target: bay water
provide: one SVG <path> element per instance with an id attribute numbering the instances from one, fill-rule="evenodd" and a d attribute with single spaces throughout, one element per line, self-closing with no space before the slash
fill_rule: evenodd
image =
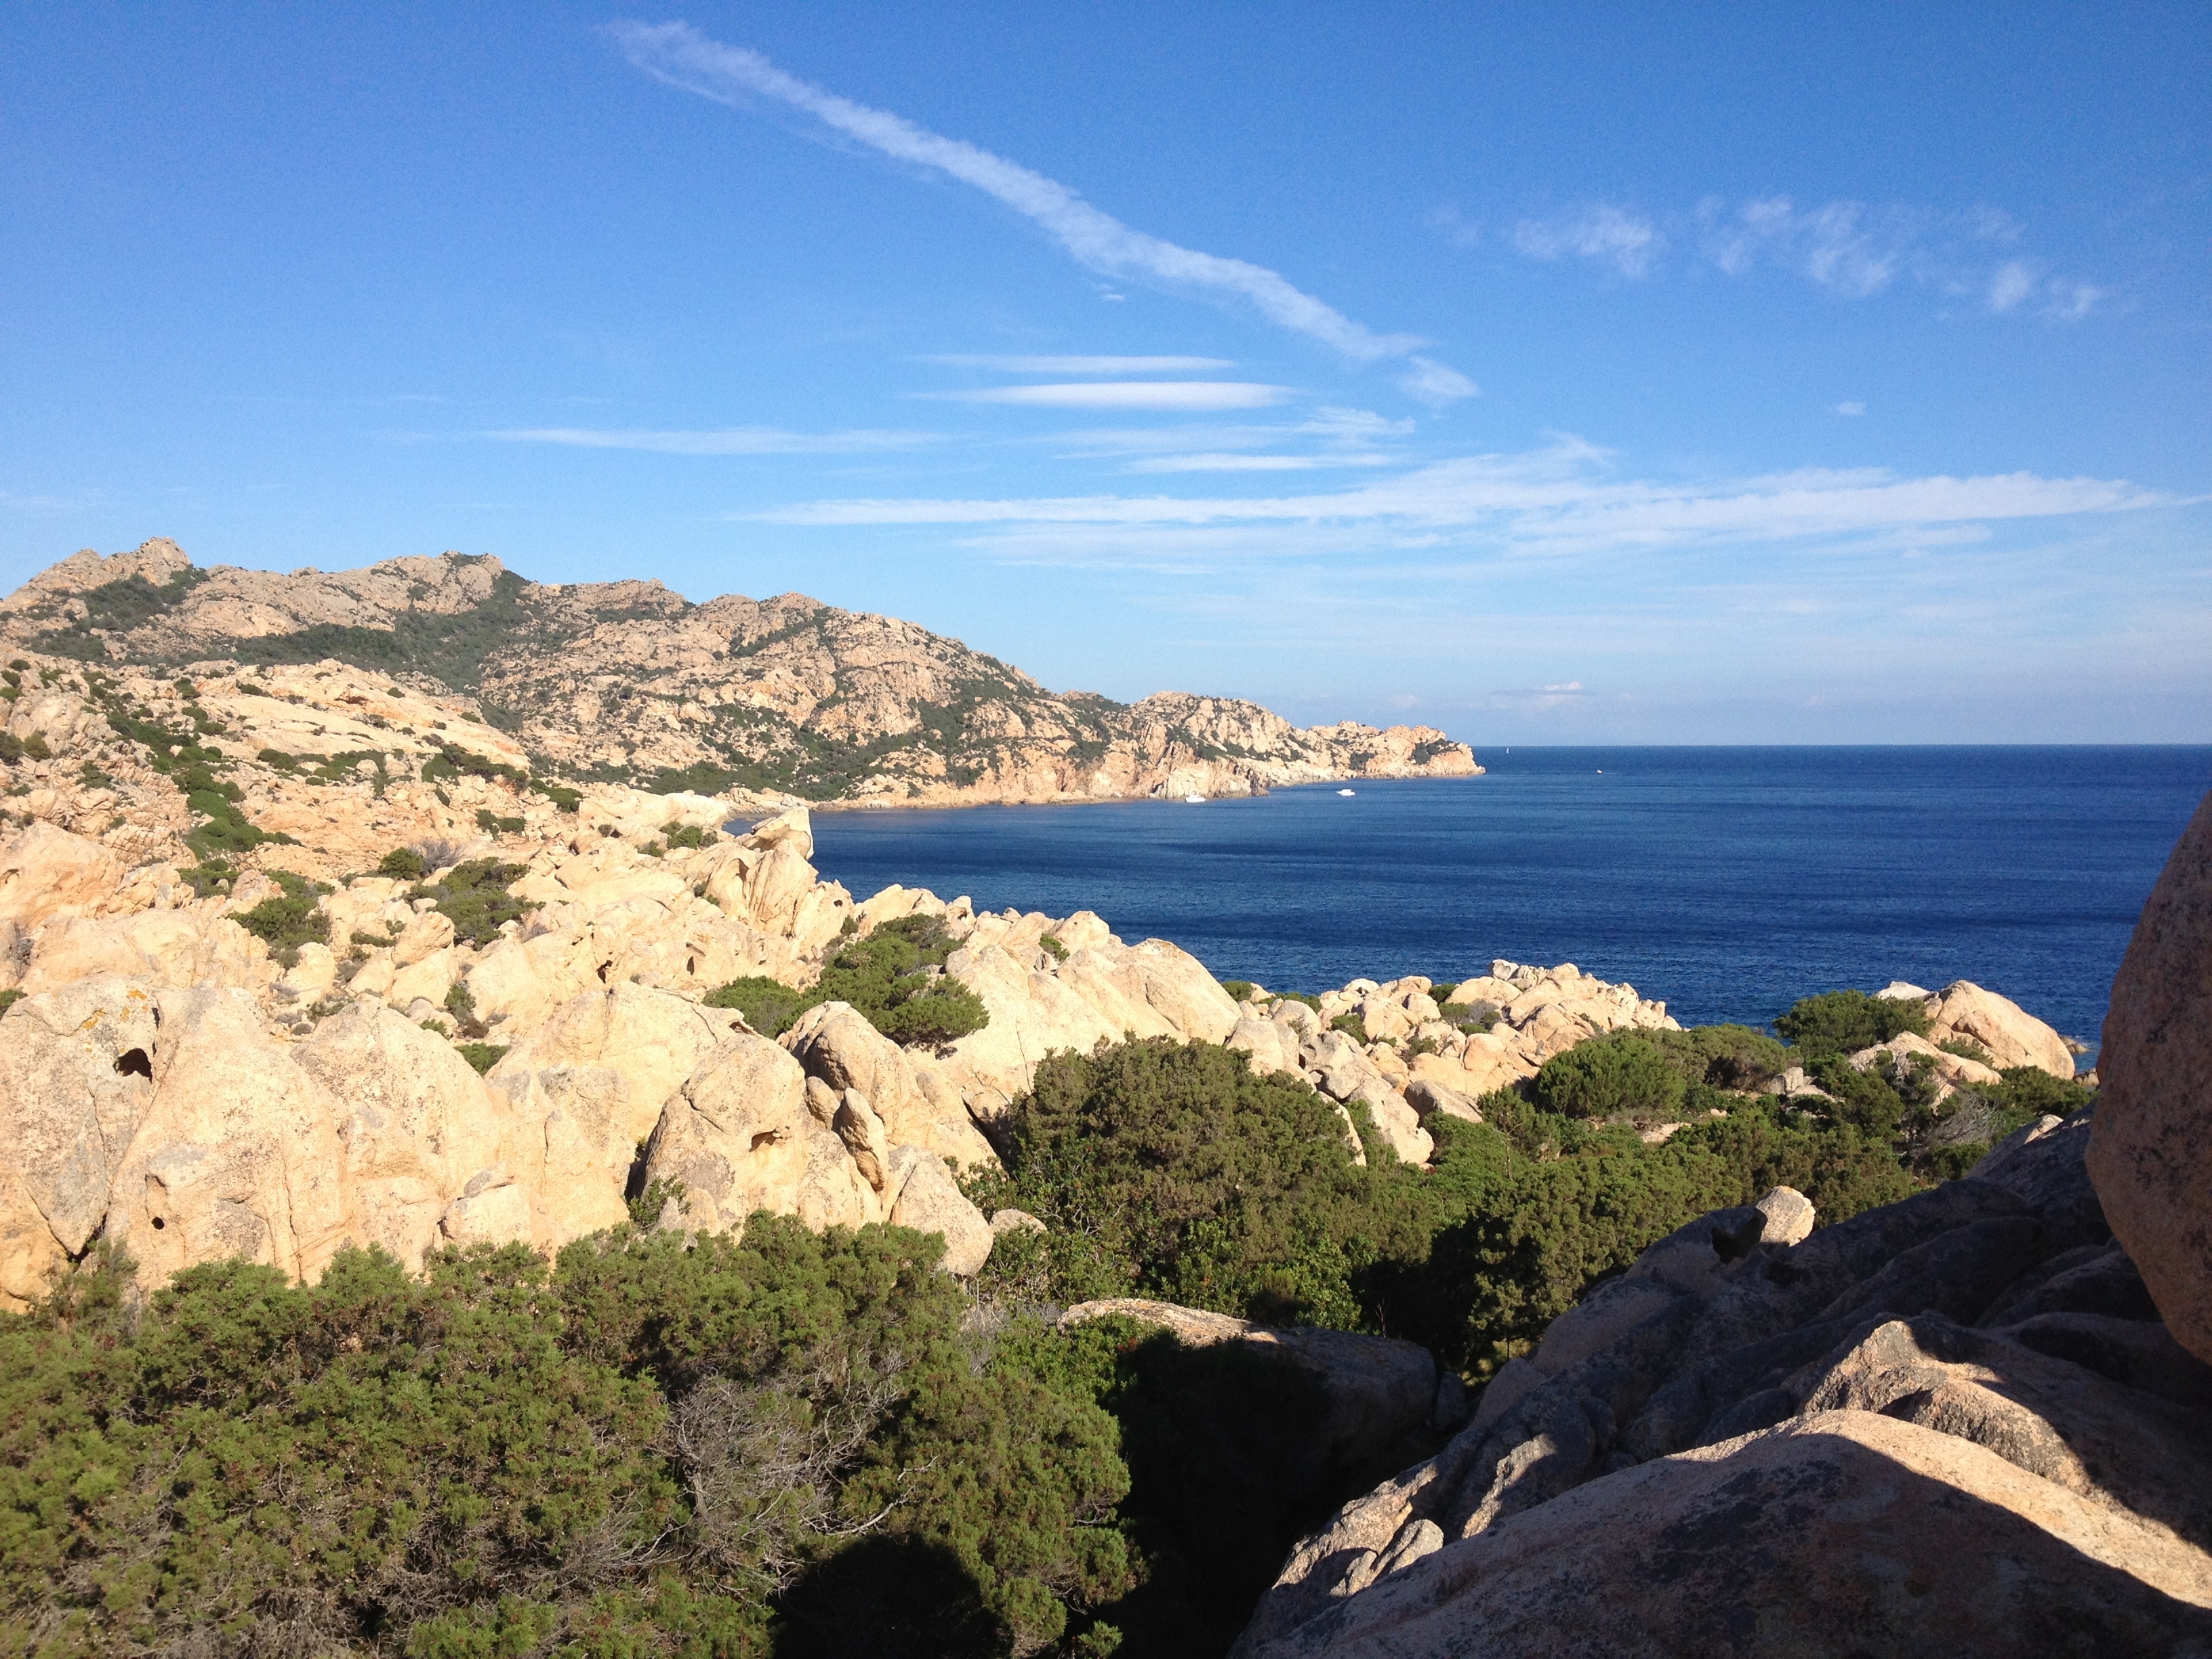
<path id="1" fill-rule="evenodd" d="M 1251 799 L 817 813 L 817 866 L 861 898 L 894 882 L 971 897 L 978 908 L 1098 912 L 1124 939 L 1164 937 L 1197 955 L 1217 976 L 1308 991 L 1416 972 L 1453 981 L 1485 971 L 1493 957 L 1579 968 L 1665 1001 L 1684 1024 L 1731 1020 L 1762 1026 L 1800 996 L 1826 989 L 1974 979 L 2095 1048 L 2113 975 L 2145 898 L 2212 776 L 2209 746 L 1517 748 L 1480 752 L 1486 776 L 1298 787 Z"/>

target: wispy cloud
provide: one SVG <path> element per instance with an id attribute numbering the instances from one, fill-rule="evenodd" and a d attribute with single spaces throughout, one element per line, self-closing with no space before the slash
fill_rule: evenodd
<path id="1" fill-rule="evenodd" d="M 1407 357 L 1428 343 L 1414 335 L 1376 333 L 1262 265 L 1186 248 L 1134 229 L 1092 205 L 1068 186 L 966 142 L 943 137 L 893 113 L 854 102 L 792 76 L 755 51 L 716 41 L 681 21 L 655 25 L 632 21 L 612 25 L 613 34 L 634 65 L 674 87 L 737 106 L 750 97 L 768 98 L 811 116 L 830 130 L 899 161 L 937 170 L 985 192 L 1033 221 L 1083 265 L 1117 279 L 1141 278 L 1241 300 L 1273 323 L 1363 362 Z"/>
<path id="2" fill-rule="evenodd" d="M 915 361 L 941 366 L 980 368 L 1009 374 L 1096 374 L 1200 372 L 1235 367 L 1233 360 L 1201 356 L 1027 356 L 973 354 L 939 354 L 921 356 Z"/>
<path id="3" fill-rule="evenodd" d="M 1695 250 L 1694 257 L 1729 276 L 1741 276 L 1762 268 L 1788 270 L 1840 299 L 1867 299 L 1907 283 L 1980 305 L 1993 313 L 2032 315 L 2068 322 L 2088 315 L 2114 297 L 2111 289 L 2055 274 L 2012 252 L 2023 233 L 2009 216 L 1983 205 L 1960 212 L 1841 199 L 1802 207 L 1790 196 L 1779 194 L 1730 201 L 1708 196 L 1688 213 L 1654 212 L 1602 201 L 1571 206 L 1549 216 L 1522 219 L 1507 239 L 1523 257 L 1550 262 L 1572 258 L 1591 261 L 1634 280 L 1656 274 L 1677 241 Z M 1431 221 L 1455 241 L 1465 221 L 1441 209 Z"/>
<path id="4" fill-rule="evenodd" d="M 1269 407 L 1291 395 L 1295 388 L 1259 383 L 1212 381 L 1087 381 L 1036 384 L 952 392 L 912 393 L 912 397 L 937 400 L 1060 409 L 1203 412 Z"/>
<path id="5" fill-rule="evenodd" d="M 1133 473 L 1168 473 L 1285 471 L 1385 465 L 1386 458 L 1375 454 L 1304 455 L 1202 452 L 1148 457 L 1132 461 L 1121 470 Z"/>
<path id="6" fill-rule="evenodd" d="M 1863 416 L 1866 412 L 1867 406 L 1863 401 L 1844 400 L 1833 406 L 1833 412 L 1839 416 L 1849 417 Z"/>
<path id="7" fill-rule="evenodd" d="M 860 429 L 809 434 L 761 426 L 702 430 L 647 430 L 563 428 L 492 430 L 477 435 L 495 441 L 691 455 L 784 455 L 854 453 L 910 448 L 939 441 L 939 434 L 914 431 Z"/>
<path id="8" fill-rule="evenodd" d="M 1189 497 L 1117 495 L 1001 500 L 846 500 L 809 502 L 752 516 L 781 524 L 1002 526 L 1031 551 L 1073 529 L 1087 532 L 1093 554 L 1112 540 L 1139 552 L 1151 532 L 1188 550 L 1193 529 L 1224 532 L 1218 550 L 1231 550 L 1240 539 L 1254 551 L 1293 552 L 1380 545 L 1483 548 L 1534 554 L 1650 553 L 1691 546 L 1838 540 L 1944 541 L 1978 534 L 1985 522 L 2127 511 L 2179 504 L 2176 497 L 2120 481 L 2032 475 L 1899 477 L 1882 469 L 1825 470 L 1678 483 L 1613 478 L 1603 451 L 1568 437 L 1535 452 L 1455 458 L 1344 490 L 1272 497 Z"/>
<path id="9" fill-rule="evenodd" d="M 1601 202 L 1549 220 L 1522 219 L 1514 228 L 1511 237 L 1514 246 L 1527 257 L 1552 261 L 1571 255 L 1611 265 L 1627 278 L 1646 276 L 1666 241 L 1657 225 L 1641 214 Z"/>

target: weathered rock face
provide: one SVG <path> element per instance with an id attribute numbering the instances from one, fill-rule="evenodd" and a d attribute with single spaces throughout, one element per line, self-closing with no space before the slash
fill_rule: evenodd
<path id="1" fill-rule="evenodd" d="M 2196 812 L 2145 906 L 2115 981 L 2099 1066 L 2100 1083 L 2088 1164 L 2112 1227 L 2137 1265 L 2173 1336 L 2201 1358 L 2212 1359 L 2212 796 Z"/>
<path id="2" fill-rule="evenodd" d="M 839 610 L 793 593 L 760 602 L 731 595 L 696 606 L 654 581 L 546 586 L 521 580 L 489 558 L 404 558 L 339 574 L 196 569 L 173 542 L 160 539 L 106 560 L 86 551 L 53 566 L 0 604 L 0 641 L 19 648 L 104 654 L 111 663 L 230 659 L 257 665 L 264 685 L 274 670 L 319 659 L 330 629 L 361 629 L 391 640 L 343 728 L 301 716 L 279 696 L 217 713 L 244 726 L 249 747 L 338 755 L 379 750 L 389 731 L 440 696 L 506 711 L 513 733 L 469 744 L 474 752 L 522 768 L 534 754 L 580 774 L 626 770 L 640 782 L 663 770 L 723 767 L 732 754 L 798 794 L 876 801 L 1039 800 L 1248 793 L 1273 786 L 1352 776 L 1467 775 L 1480 772 L 1469 749 L 1429 727 L 1340 726 L 1300 731 L 1255 703 L 1164 692 L 1128 707 L 1087 694 L 1052 695 L 1019 671 L 903 621 Z M 874 757 L 856 785 L 842 775 L 849 761 L 887 738 L 908 740 Z M 112 600 L 131 581 L 145 584 L 121 611 Z M 456 635 L 477 641 L 474 656 L 449 648 Z M 264 826 L 308 837 L 288 818 Z M 388 662 L 406 664 L 392 684 Z"/>
<path id="3" fill-rule="evenodd" d="M 1965 1040 L 1978 1044 L 1990 1054 L 1997 1069 L 2032 1066 L 2068 1080 L 2075 1075 L 2073 1052 L 2061 1035 L 2008 1000 L 1968 981 L 1958 981 L 1929 998 L 1925 1006 L 1932 1024 L 1929 1041 L 1939 1045 L 1948 1040 Z"/>
<path id="4" fill-rule="evenodd" d="M 1836 1618 L 1846 1618 L 1855 1652 L 2194 1651 L 2212 1629 L 2212 1370 L 2172 1343 L 2105 1229 L 2084 1163 L 2091 1129 L 2084 1115 L 1996 1151 L 1974 1177 L 1814 1231 L 1803 1197 L 1780 1188 L 1752 1208 L 1717 1212 L 1650 1247 L 1632 1267 L 1556 1322 L 1532 1356 L 1498 1373 L 1468 1425 L 1441 1452 L 1352 1502 L 1296 1547 L 1237 1649 L 1244 1656 L 1496 1653 L 1836 1650 Z M 2015 1564 L 1997 1583 L 1986 1571 L 1992 1559 Z"/>
<path id="5" fill-rule="evenodd" d="M 2001 1659 L 2023 1654 L 2144 1656 L 2199 1651 L 2212 1637 L 2212 1561 L 2196 1548 L 2043 1479 L 1968 1440 L 1866 1411 L 1814 1413 L 1774 1429 L 1611 1474 L 1460 1542 L 1410 1537 L 1390 1570 L 1301 1628 L 1239 1645 L 1253 1659 L 1315 1655 L 1431 1659 L 1479 1652 L 1501 1659 L 1583 1652 L 1638 1656 L 1734 1652 L 1788 1656 L 1946 1654 Z"/>

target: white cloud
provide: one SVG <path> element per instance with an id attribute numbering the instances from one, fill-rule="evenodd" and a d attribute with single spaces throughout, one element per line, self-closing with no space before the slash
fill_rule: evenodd
<path id="1" fill-rule="evenodd" d="M 1132 461 L 1121 470 L 1133 473 L 1246 472 L 1306 471 L 1333 467 L 1386 465 L 1384 457 L 1365 453 L 1330 457 L 1308 455 L 1251 454 L 1202 452 L 1145 458 Z"/>
<path id="2" fill-rule="evenodd" d="M 1085 267 L 1117 278 L 1141 277 L 1242 299 L 1273 323 L 1363 361 L 1405 357 L 1427 343 L 1414 335 L 1376 333 L 1289 283 L 1277 272 L 1248 262 L 1191 250 L 1135 230 L 1094 206 L 1062 184 L 966 142 L 943 137 L 896 115 L 839 96 L 784 72 L 759 52 L 718 42 L 683 22 L 650 25 L 629 20 L 611 27 L 633 65 L 675 87 L 734 106 L 750 96 L 765 97 L 804 112 L 832 130 L 895 159 L 939 171 L 981 191 L 1034 222 Z"/>
<path id="3" fill-rule="evenodd" d="M 1989 309 L 2000 313 L 2013 310 L 2033 294 L 2036 286 L 2034 276 L 2025 261 L 2012 260 L 2001 266 L 1991 279 L 1988 298 Z"/>
<path id="4" fill-rule="evenodd" d="M 823 526 L 915 525 L 993 526 L 1025 550 L 1087 540 L 1090 556 L 1164 543 L 1191 550 L 1194 531 L 1220 532 L 1218 550 L 1292 553 L 1414 544 L 1528 554 L 1638 554 L 1692 547 L 1814 541 L 1934 544 L 1980 534 L 1984 523 L 2175 506 L 2178 498 L 2120 481 L 2014 474 L 1900 478 L 1881 469 L 1806 470 L 1787 474 L 1674 483 L 1613 478 L 1603 451 L 1565 436 L 1537 452 L 1459 457 L 1342 490 L 1272 497 L 1087 496 L 999 500 L 856 500 L 814 501 L 751 516 L 777 523 Z"/>
<path id="5" fill-rule="evenodd" d="M 1794 270 L 1821 287 L 1850 297 L 1867 297 L 1887 288 L 1896 277 L 1907 253 L 1924 234 L 1926 216 L 1899 210 L 1875 210 L 1856 201 L 1840 200 L 1800 210 L 1787 195 L 1744 201 L 1730 216 L 1718 198 L 1707 198 L 1697 210 L 1705 257 L 1726 273 L 1739 276 L 1765 259 Z"/>
<path id="6" fill-rule="evenodd" d="M 1449 404 L 1478 395 L 1480 388 L 1468 378 L 1445 365 L 1418 354 L 1412 358 L 1410 370 L 1398 378 L 1397 384 L 1403 392 L 1433 409 L 1441 409 Z"/>
<path id="7" fill-rule="evenodd" d="M 978 354 L 941 354 L 920 357 L 918 362 L 945 366 L 980 368 L 1010 373 L 1068 374 L 1160 373 L 1184 373 L 1233 368 L 1233 360 L 1202 356 L 1008 356 Z"/>
<path id="8" fill-rule="evenodd" d="M 1295 388 L 1257 383 L 1209 381 L 1092 381 L 995 387 L 962 392 L 916 393 L 911 396 L 939 400 L 1063 409 L 1146 410 L 1192 412 L 1261 408 L 1275 404 L 1291 394 Z"/>
<path id="9" fill-rule="evenodd" d="M 1522 220 L 1513 228 L 1512 240 L 1516 249 L 1528 257 L 1551 261 L 1571 255 L 1611 264 L 1625 276 L 1637 279 L 1647 275 L 1666 241 L 1656 223 L 1644 216 L 1601 202 L 1549 221 Z"/>
<path id="10" fill-rule="evenodd" d="M 1834 406 L 1834 412 L 1839 416 L 1850 417 L 1863 416 L 1866 412 L 1867 406 L 1863 401 L 1845 400 Z"/>
<path id="11" fill-rule="evenodd" d="M 819 434 L 796 433 L 771 428 L 751 427 L 702 430 L 616 430 L 568 428 L 493 430 L 477 435 L 497 441 L 694 455 L 853 453 L 914 447 L 939 441 L 936 434 L 922 432 L 864 429 Z"/>

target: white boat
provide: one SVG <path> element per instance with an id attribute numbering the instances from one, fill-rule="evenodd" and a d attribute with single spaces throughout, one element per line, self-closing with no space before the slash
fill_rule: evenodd
<path id="1" fill-rule="evenodd" d="M 1357 794 L 1355 791 L 1348 787 L 1339 790 L 1337 793 L 1340 797 L 1352 797 Z"/>
<path id="2" fill-rule="evenodd" d="M 1184 798 L 1186 804 L 1200 804 L 1204 802 L 1207 798 L 1202 794 L 1197 793 L 1190 793 Z"/>

